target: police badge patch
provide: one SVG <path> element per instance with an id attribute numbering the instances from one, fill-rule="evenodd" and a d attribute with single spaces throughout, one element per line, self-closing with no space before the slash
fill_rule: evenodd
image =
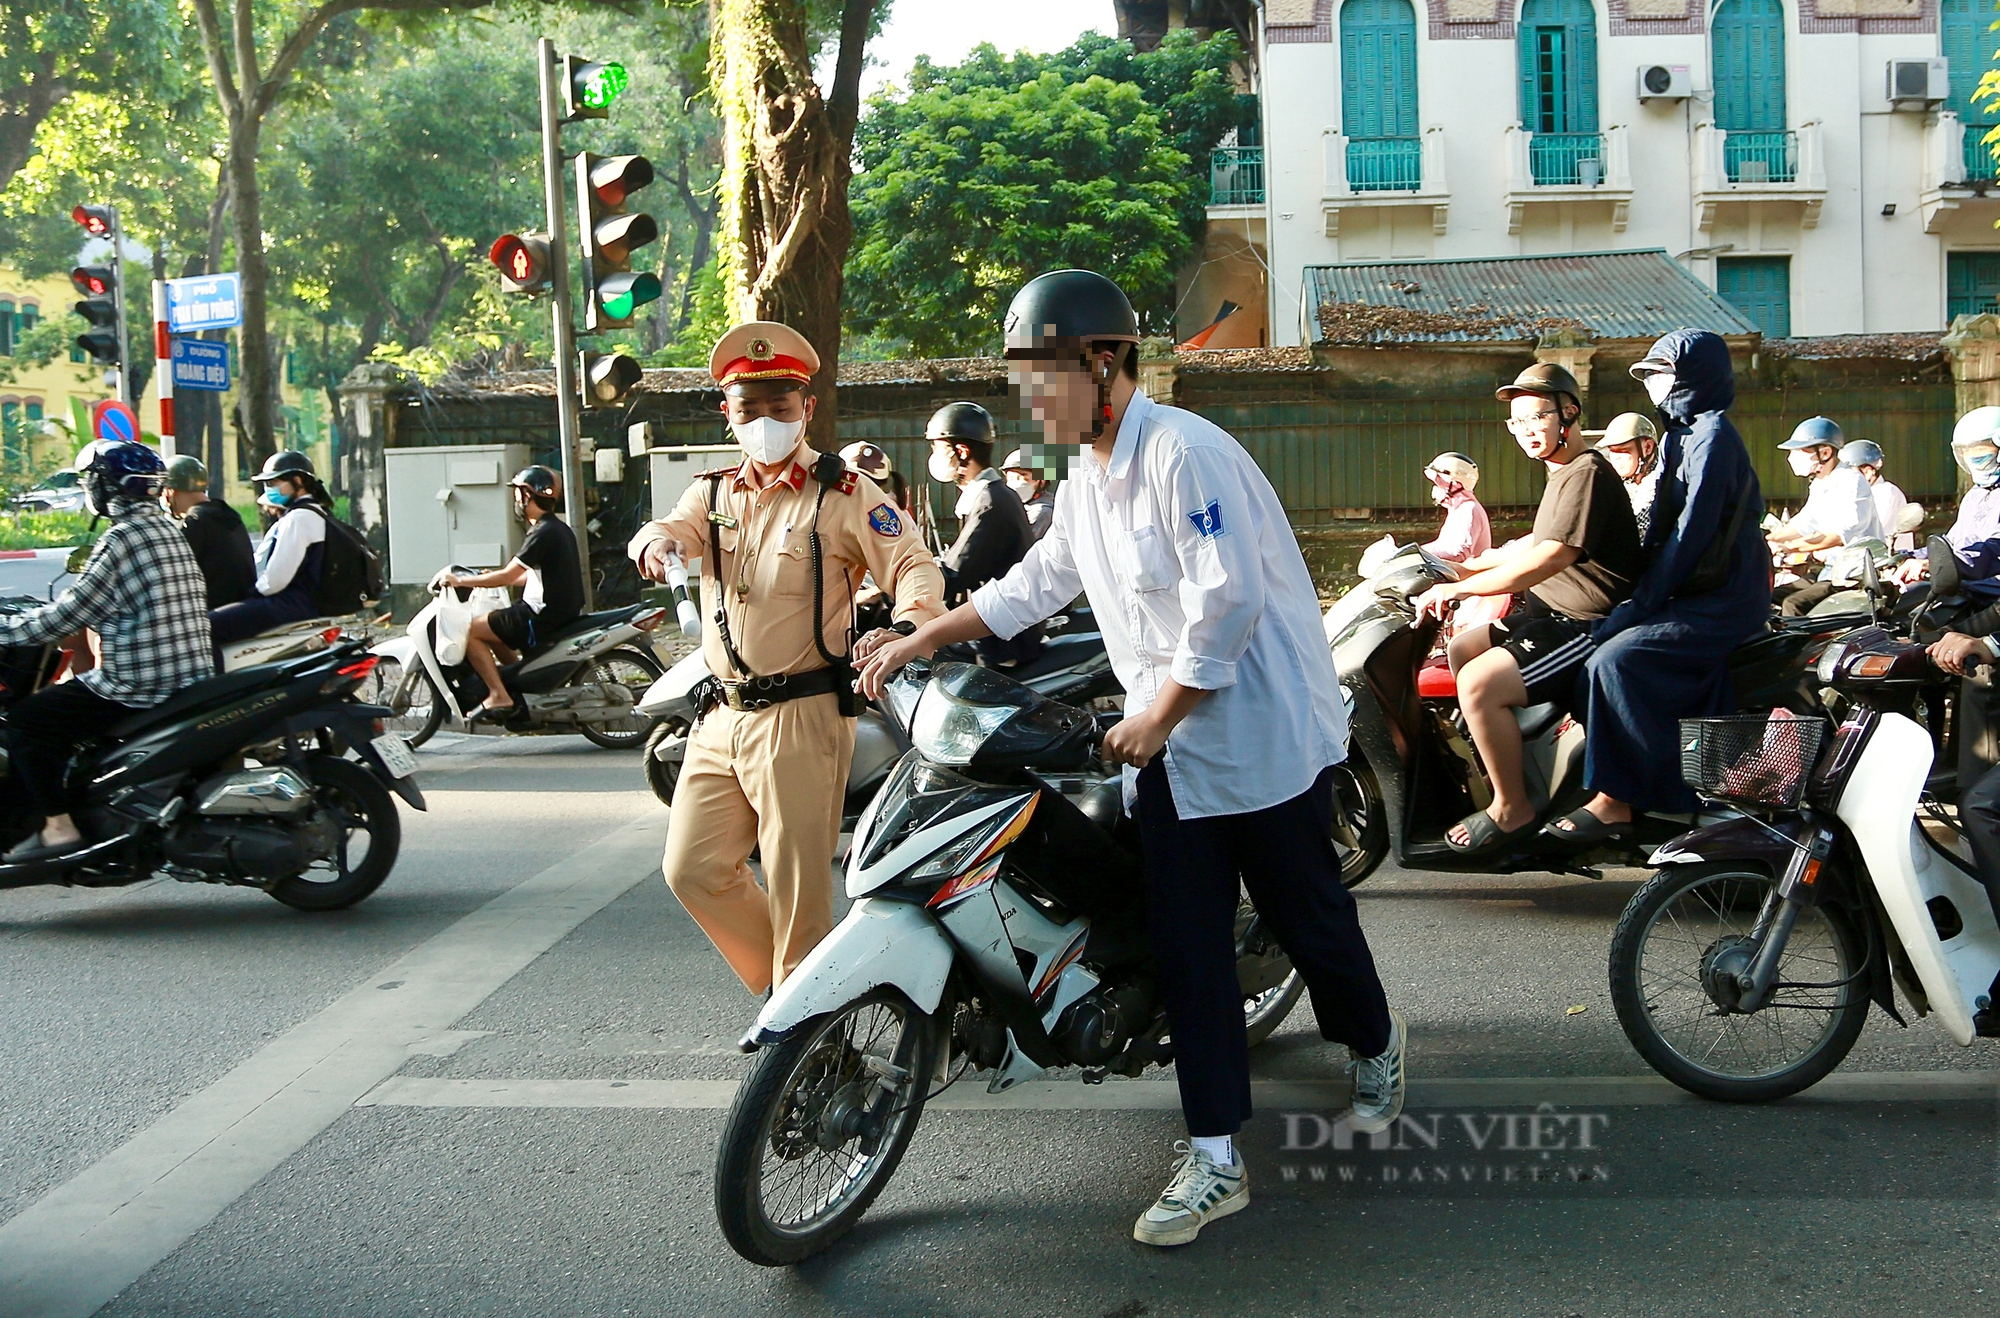
<path id="1" fill-rule="evenodd" d="M 868 515 L 869 525 L 877 534 L 890 538 L 899 537 L 902 531 L 899 514 L 891 505 L 884 503 L 873 508 Z"/>
<path id="2" fill-rule="evenodd" d="M 1204 509 L 1193 511 L 1187 514 L 1190 521 L 1199 535 L 1205 538 L 1216 538 L 1225 534 L 1221 509 L 1218 501 L 1210 501 Z"/>

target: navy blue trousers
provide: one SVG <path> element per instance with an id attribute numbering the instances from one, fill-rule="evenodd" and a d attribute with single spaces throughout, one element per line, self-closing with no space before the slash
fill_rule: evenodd
<path id="1" fill-rule="evenodd" d="M 295 585 L 272 596 L 253 595 L 241 601 L 210 611 L 210 619 L 213 641 L 217 646 L 248 638 L 281 625 L 317 616 L 318 612 L 310 585 Z"/>
<path id="2" fill-rule="evenodd" d="M 1231 1136 L 1252 1113 L 1246 1030 L 1235 964 L 1234 928 L 1241 882 L 1268 929 L 1304 977 L 1323 1038 L 1348 1045 L 1362 1056 L 1378 1055 L 1388 1044 L 1391 1028 L 1386 999 L 1350 893 L 1343 886 L 1331 836 L 1332 768 L 1322 773 L 1312 790 L 1274 807 L 1238 815 L 1181 820 L 1162 758 L 1156 758 L 1139 773 L 1137 812 L 1146 871 L 1149 933 L 1171 1035 L 1181 1098 L 1190 1136 Z"/>

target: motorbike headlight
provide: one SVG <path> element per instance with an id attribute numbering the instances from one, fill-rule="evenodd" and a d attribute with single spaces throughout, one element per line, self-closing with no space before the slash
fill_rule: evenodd
<path id="1" fill-rule="evenodd" d="M 913 664 L 907 667 L 884 687 L 884 699 L 898 725 L 907 732 L 912 726 L 914 714 L 926 687 L 928 668 L 919 673 L 910 671 L 918 666 Z"/>
<path id="2" fill-rule="evenodd" d="M 1016 707 L 966 703 L 940 688 L 932 687 L 917 705 L 911 724 L 911 742 L 927 759 L 946 765 L 968 765 L 985 741 L 1019 711 Z"/>
<path id="3" fill-rule="evenodd" d="M 1843 644 L 1836 643 L 1828 645 L 1821 653 L 1814 669 L 1817 680 L 1823 684 L 1830 684 L 1834 679 L 1845 650 Z"/>

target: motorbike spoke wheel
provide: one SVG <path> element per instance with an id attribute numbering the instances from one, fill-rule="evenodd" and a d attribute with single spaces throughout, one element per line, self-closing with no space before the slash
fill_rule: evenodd
<path id="1" fill-rule="evenodd" d="M 690 729 L 686 721 L 677 717 L 670 717 L 661 720 L 647 736 L 644 749 L 644 770 L 648 785 L 662 804 L 671 806 L 681 767 L 681 761 L 661 761 L 655 757 L 654 750 L 660 741 L 668 737 L 688 735 Z"/>
<path id="2" fill-rule="evenodd" d="M 339 909 L 359 903 L 379 887 L 393 867 L 400 847 L 400 817 L 390 791 L 364 766 L 351 760 L 316 754 L 302 766 L 311 783 L 321 814 L 333 831 L 332 847 L 299 873 L 273 883 L 267 890 L 275 899 L 297 909 L 319 911 Z"/>
<path id="3" fill-rule="evenodd" d="M 760 1052 L 729 1113 L 719 1153 L 715 1185 L 717 1217 L 728 1242 L 744 1259 L 766 1266 L 788 1265 L 820 1252 L 850 1230 L 885 1185 L 915 1133 L 935 1059 L 933 1021 L 893 990 L 878 990 L 797 1028 L 787 1039 Z M 884 1077 L 899 1070 L 907 1076 L 899 1084 Z"/>
<path id="4" fill-rule="evenodd" d="M 1247 1045 L 1253 1048 L 1265 1041 L 1289 1015 L 1305 992 L 1305 987 L 1301 972 L 1291 968 L 1284 979 L 1271 987 L 1243 997 Z M 1245 899 L 1240 901 L 1235 927 L 1236 950 L 1239 959 L 1246 955 L 1277 955 L 1289 967 L 1289 960 L 1273 939 L 1265 932 L 1253 906 Z"/>
<path id="5" fill-rule="evenodd" d="M 635 707 L 648 688 L 665 670 L 649 653 L 635 647 L 623 646 L 605 653 L 574 681 L 621 686 L 629 691 L 631 704 Z M 634 710 L 629 715 L 604 723 L 581 725 L 579 731 L 594 744 L 607 749 L 629 749 L 643 745 L 652 729 L 652 719 Z"/>
<path id="6" fill-rule="evenodd" d="M 1610 986 L 1616 1013 L 1629 1040 L 1655 1070 L 1688 1091 L 1719 1101 L 1758 1102 L 1787 1097 L 1815 1084 L 1841 1063 L 1865 1024 L 1869 1002 L 1862 938 L 1843 911 L 1833 906 L 1802 909 L 1780 959 L 1777 986 L 1764 1006 L 1750 1014 L 1735 1009 L 1734 975 L 1754 953 L 1753 930 L 1765 898 L 1776 886 L 1770 875 L 1737 865 L 1672 866 L 1656 874 L 1630 901 L 1614 935 L 1610 955 Z"/>
<path id="7" fill-rule="evenodd" d="M 1386 857 L 1389 846 L 1386 806 L 1374 771 L 1352 746 L 1347 760 L 1332 769 L 1333 809 L 1357 845 L 1349 845 L 1337 833 L 1332 841 L 1339 859 L 1342 885 L 1351 890 L 1370 876 Z"/>
<path id="8" fill-rule="evenodd" d="M 429 740 L 441 727 L 445 717 L 445 704 L 438 696 L 427 672 L 420 672 L 405 693 L 409 705 L 403 713 L 391 715 L 383 721 L 385 730 L 401 733 L 413 750 Z M 389 706 L 391 697 L 404 677 L 400 661 L 383 657 L 355 691 L 359 703 Z"/>

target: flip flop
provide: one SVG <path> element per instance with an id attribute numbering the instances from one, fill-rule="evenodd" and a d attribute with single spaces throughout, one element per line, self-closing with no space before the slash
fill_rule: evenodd
<path id="1" fill-rule="evenodd" d="M 1600 820 L 1586 808 L 1580 808 L 1547 823 L 1541 831 L 1547 836 L 1568 845 L 1585 846 L 1606 842 L 1627 840 L 1632 836 L 1633 828 L 1630 821 L 1607 823 Z M 1559 828 L 1557 824 L 1567 824 L 1568 828 Z"/>
<path id="2" fill-rule="evenodd" d="M 42 844 L 38 832 L 33 834 L 0 857 L 0 863 L 11 864 L 27 863 L 48 860 L 86 848 L 89 844 L 87 839 L 79 838 L 73 841 L 52 845 Z"/>
<path id="3" fill-rule="evenodd" d="M 1486 811 L 1479 810 L 1458 822 L 1467 831 L 1468 843 L 1462 846 L 1453 841 L 1448 829 L 1444 839 L 1448 848 L 1456 854 L 1469 857 L 1496 851 L 1529 835 L 1537 827 L 1532 821 L 1512 831 L 1503 831 Z"/>
<path id="4" fill-rule="evenodd" d="M 512 704 L 505 706 L 497 707 L 481 706 L 468 720 L 469 724 L 491 723 L 502 724 L 515 716 L 519 709 L 518 705 Z"/>

